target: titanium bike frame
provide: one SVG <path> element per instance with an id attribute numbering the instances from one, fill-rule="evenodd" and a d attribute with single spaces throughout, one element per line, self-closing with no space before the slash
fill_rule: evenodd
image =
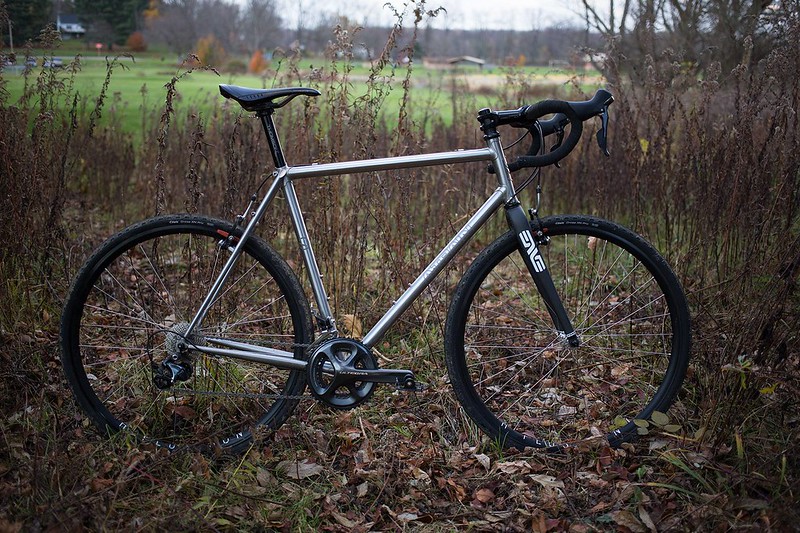
<path id="1" fill-rule="evenodd" d="M 221 289 L 242 252 L 245 244 L 279 190 L 283 190 L 296 235 L 308 274 L 321 322 L 324 326 L 323 334 L 334 337 L 338 335 L 334 319 L 292 180 L 385 170 L 394 170 L 491 160 L 499 185 L 495 190 L 362 339 L 361 343 L 371 349 L 401 315 L 496 211 L 501 205 L 505 206 L 508 223 L 517 235 L 519 250 L 561 336 L 577 346 L 577 338 L 537 247 L 537 241 L 531 236 L 528 220 L 518 201 L 498 133 L 491 123 L 485 129 L 486 148 L 453 151 L 291 167 L 286 164 L 272 116 L 273 110 L 258 113 L 265 131 L 276 168 L 274 179 L 247 225 L 184 335 L 187 339 L 200 324 L 217 298 Z M 249 360 L 268 364 L 281 368 L 299 370 L 306 369 L 306 361 L 295 359 L 293 351 L 286 351 L 220 338 L 206 338 L 205 340 L 220 347 L 204 345 L 191 347 L 200 352 Z"/>

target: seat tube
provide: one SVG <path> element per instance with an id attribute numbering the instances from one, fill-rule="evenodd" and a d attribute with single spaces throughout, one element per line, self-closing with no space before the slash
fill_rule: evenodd
<path id="1" fill-rule="evenodd" d="M 514 200 L 506 204 L 506 216 L 509 226 L 515 232 L 519 252 L 527 268 L 533 279 L 534 283 L 544 302 L 557 330 L 561 333 L 570 345 L 574 347 L 578 346 L 580 341 L 573 327 L 560 298 L 548 269 L 538 247 L 537 243 L 530 230 L 530 225 L 523 209 L 518 201 Z"/>
<path id="2" fill-rule="evenodd" d="M 302 252 L 307 272 L 319 313 L 317 317 L 320 326 L 329 333 L 336 334 L 336 325 L 328 301 L 328 297 L 322 281 L 322 275 L 319 269 L 300 207 L 292 180 L 287 177 L 284 182 L 284 192 L 289 209 L 298 242 Z"/>
<path id="3" fill-rule="evenodd" d="M 272 108 L 258 113 L 260 119 L 267 138 L 271 154 L 276 168 L 280 169 L 286 166 L 286 163 L 275 125 L 272 116 L 273 112 Z"/>

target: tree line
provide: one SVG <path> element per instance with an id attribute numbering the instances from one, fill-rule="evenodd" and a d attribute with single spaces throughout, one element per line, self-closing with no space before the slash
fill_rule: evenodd
<path id="1" fill-rule="evenodd" d="M 580 0 L 586 29 L 596 32 L 623 52 L 627 57 L 644 59 L 648 55 L 668 53 L 685 67 L 703 70 L 718 64 L 725 73 L 739 64 L 754 65 L 779 46 L 796 44 L 790 36 L 790 29 L 800 18 L 800 0 L 609 0 L 601 5 L 593 0 Z"/>
<path id="2" fill-rule="evenodd" d="M 422 18 L 415 36 L 408 28 L 397 43 L 398 55 L 414 41 L 414 55 L 449 57 L 465 55 L 476 56 L 495 63 L 513 61 L 531 64 L 545 64 L 552 60 L 573 60 L 577 50 L 598 49 L 611 45 L 617 47 L 628 57 L 644 57 L 655 52 L 670 51 L 683 66 L 705 68 L 718 61 L 725 68 L 732 68 L 745 58 L 754 63 L 786 39 L 786 22 L 800 13 L 800 0 L 610 0 L 601 4 L 592 0 L 581 0 L 582 23 L 569 26 L 534 28 L 528 31 L 441 29 L 429 23 L 433 12 Z M 333 38 L 332 29 L 337 26 L 357 32 L 355 54 L 366 59 L 380 52 L 386 41 L 387 28 L 359 27 L 358 22 L 344 16 L 326 14 L 304 0 L 297 0 L 294 7 L 298 15 L 290 25 L 275 0 L 105 0 L 0 0 L 4 2 L 18 43 L 35 38 L 41 28 L 60 14 L 76 13 L 87 30 L 86 41 L 122 45 L 138 30 L 147 42 L 160 44 L 177 54 L 193 53 L 200 45 L 219 48 L 233 54 L 251 54 L 256 51 L 268 52 L 278 47 L 296 47 L 310 54 L 323 53 Z M 415 4 L 424 13 L 425 1 L 418 0 Z M 410 15 L 405 17 L 404 26 L 409 26 Z"/>

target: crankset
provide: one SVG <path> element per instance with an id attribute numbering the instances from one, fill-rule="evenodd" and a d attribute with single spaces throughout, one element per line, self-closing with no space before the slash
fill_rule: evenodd
<path id="1" fill-rule="evenodd" d="M 314 351 L 307 367 L 307 378 L 313 395 L 319 400 L 335 408 L 342 409 L 352 408 L 364 402 L 372 395 L 376 383 L 394 383 L 402 390 L 419 390 L 412 371 L 400 369 L 379 369 L 377 360 L 369 348 L 352 339 L 336 338 L 324 342 Z"/>

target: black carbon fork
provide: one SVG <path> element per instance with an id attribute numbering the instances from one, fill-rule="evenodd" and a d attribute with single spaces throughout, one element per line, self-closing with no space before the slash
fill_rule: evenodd
<path id="1" fill-rule="evenodd" d="M 556 328 L 572 347 L 577 347 L 580 343 L 551 277 L 542 255 L 537 244 L 537 240 L 531 232 L 529 221 L 523 209 L 518 201 L 513 201 L 505 205 L 507 222 L 516 235 L 519 252 L 544 302 Z"/>

